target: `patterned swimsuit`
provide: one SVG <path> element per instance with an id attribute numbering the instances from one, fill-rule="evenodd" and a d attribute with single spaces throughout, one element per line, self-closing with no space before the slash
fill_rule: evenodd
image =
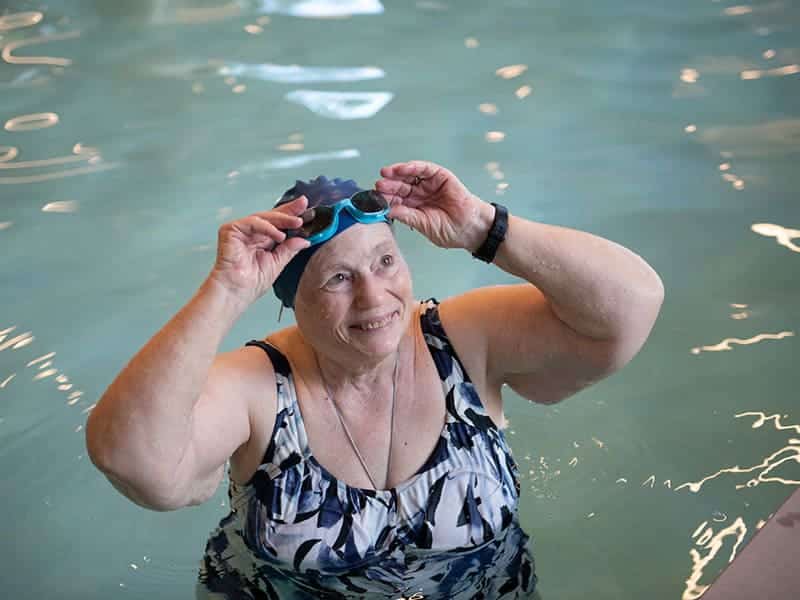
<path id="1" fill-rule="evenodd" d="M 230 480 L 229 494 L 231 511 L 210 536 L 201 565 L 197 597 L 227 599 L 398 598 L 417 594 L 416 598 L 503 599 L 530 597 L 537 582 L 528 539 L 516 519 L 519 494 L 518 471 L 503 434 L 490 419 L 442 327 L 436 300 L 430 299 L 420 316 L 422 331 L 441 380 L 446 400 L 446 421 L 434 451 L 415 475 L 399 486 L 382 491 L 352 487 L 333 476 L 311 454 L 288 361 L 276 348 L 259 341 L 248 342 L 265 350 L 272 362 L 277 380 L 277 415 L 272 437 L 262 462 L 250 482 L 242 486 Z"/>

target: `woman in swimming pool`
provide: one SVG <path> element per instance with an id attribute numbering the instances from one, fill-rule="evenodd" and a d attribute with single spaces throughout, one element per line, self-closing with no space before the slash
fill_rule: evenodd
<path id="1" fill-rule="evenodd" d="M 636 354 L 647 338 L 664 299 L 660 277 L 638 256 L 619 245 L 587 233 L 528 221 L 475 197 L 449 170 L 430 162 L 414 161 L 384 167 L 373 192 L 360 190 L 354 182 L 321 177 L 288 190 L 274 208 L 221 226 L 216 264 L 194 297 L 142 348 L 110 386 L 88 418 L 87 443 L 91 458 L 117 489 L 139 505 L 156 510 L 171 510 L 205 501 L 214 494 L 229 460 L 231 511 L 211 536 L 201 568 L 199 592 L 220 598 L 348 598 L 352 597 L 511 598 L 529 594 L 536 582 L 526 537 L 517 524 L 518 473 L 503 433 L 503 383 L 534 402 L 554 403 L 618 370 Z M 520 284 L 479 288 L 439 302 L 414 300 L 409 269 L 396 243 L 391 224 L 394 218 L 410 226 L 440 248 L 461 248 L 523 280 Z M 230 353 L 218 354 L 220 342 L 240 315 L 272 286 L 285 307 L 294 308 L 297 323 Z"/>

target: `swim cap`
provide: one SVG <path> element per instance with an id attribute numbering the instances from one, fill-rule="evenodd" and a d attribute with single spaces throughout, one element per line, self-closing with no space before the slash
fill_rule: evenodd
<path id="1" fill-rule="evenodd" d="M 342 200 L 350 197 L 362 190 L 354 180 L 344 180 L 337 178 L 329 180 L 324 176 L 320 176 L 307 182 L 297 180 L 295 185 L 284 193 L 280 200 L 276 203 L 275 207 L 288 203 L 304 194 L 308 200 L 308 208 L 333 205 Z M 328 240 L 304 249 L 294 256 L 278 276 L 273 285 L 273 289 L 276 295 L 281 301 L 284 307 L 294 308 L 294 300 L 301 276 L 310 259 Z M 339 214 L 337 230 L 329 240 L 357 222 L 347 210 L 341 210 Z"/>

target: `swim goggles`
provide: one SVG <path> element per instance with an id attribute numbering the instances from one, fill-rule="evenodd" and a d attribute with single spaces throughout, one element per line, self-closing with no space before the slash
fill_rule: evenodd
<path id="1" fill-rule="evenodd" d="M 332 205 L 321 205 L 306 210 L 300 216 L 303 220 L 303 225 L 299 228 L 286 231 L 287 237 L 300 237 L 308 240 L 312 246 L 328 240 L 337 232 L 339 223 L 339 215 L 342 210 L 346 210 L 358 223 L 371 224 L 381 222 L 390 222 L 388 215 L 390 208 L 389 202 L 381 194 L 374 190 L 363 190 L 346 199 L 341 200 Z"/>

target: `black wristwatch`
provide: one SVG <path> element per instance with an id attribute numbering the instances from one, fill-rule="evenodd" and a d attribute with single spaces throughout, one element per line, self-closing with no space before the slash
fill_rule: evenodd
<path id="1" fill-rule="evenodd" d="M 491 204 L 496 208 L 494 219 L 486 239 L 480 248 L 473 252 L 472 256 L 487 263 L 491 263 L 494 259 L 500 243 L 504 240 L 507 232 L 508 224 L 508 211 L 506 207 L 500 204 L 492 202 Z"/>

